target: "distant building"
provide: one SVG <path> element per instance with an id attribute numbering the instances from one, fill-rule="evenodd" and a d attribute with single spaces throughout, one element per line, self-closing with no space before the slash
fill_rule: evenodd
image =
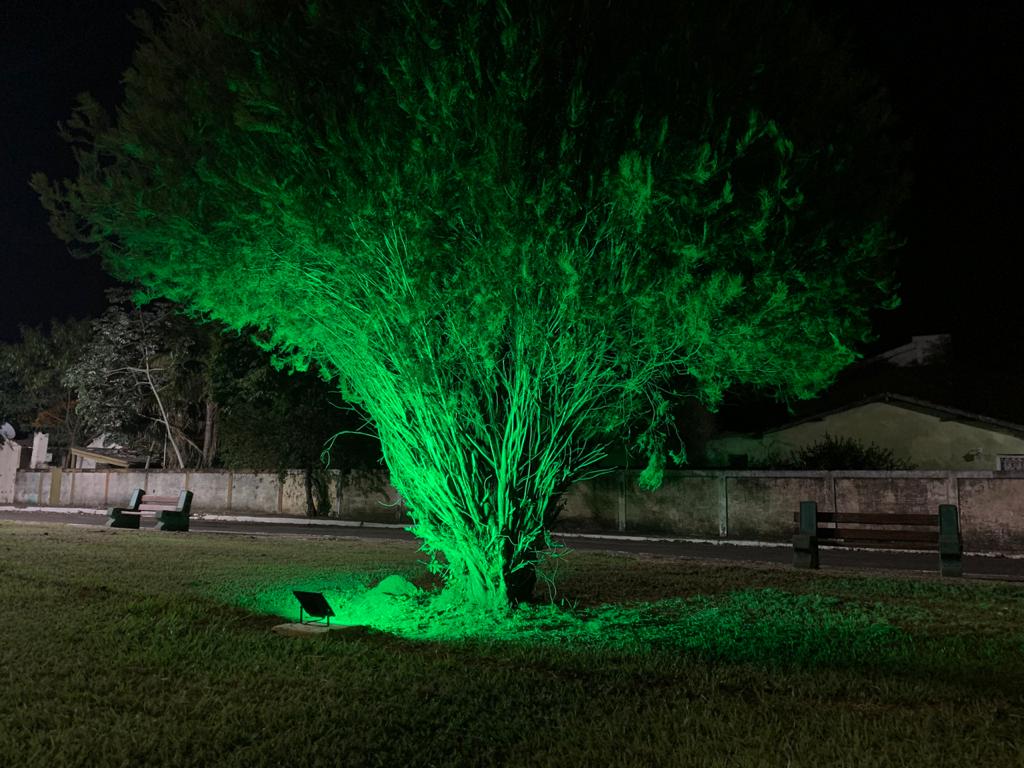
<path id="1" fill-rule="evenodd" d="M 873 443 L 914 464 L 920 469 L 976 470 L 1007 470 L 1024 471 L 1024 426 L 894 393 L 883 393 L 853 403 L 796 419 L 758 433 L 721 435 L 707 442 L 706 455 L 710 466 L 742 466 L 774 456 L 785 455 L 818 442 L 827 434 L 839 438 L 851 438 L 867 445 Z"/>
<path id="2" fill-rule="evenodd" d="M 820 442 L 827 435 L 855 440 L 867 446 L 873 443 L 921 469 L 1024 469 L 1024 427 L 988 400 L 964 395 L 962 373 L 959 381 L 954 370 L 956 360 L 952 337 L 947 334 L 916 335 L 907 343 L 859 361 L 842 371 L 833 385 L 814 400 L 793 402 L 792 412 L 772 403 L 750 403 L 743 408 L 725 409 L 718 423 L 719 432 L 705 445 L 705 466 L 743 466 L 786 455 Z M 979 401 L 992 404 L 992 412 L 978 406 Z"/>
<path id="3" fill-rule="evenodd" d="M 4 437 L 0 442 L 6 452 L 6 462 L 19 469 L 34 469 L 46 467 L 52 459 L 52 454 L 47 451 L 49 439 L 47 433 L 36 431 L 31 438 L 25 438 Z"/>
<path id="4" fill-rule="evenodd" d="M 148 457 L 139 455 L 116 444 L 107 444 L 107 435 L 101 435 L 84 447 L 71 447 L 72 468 L 78 469 L 115 468 L 149 468 L 155 466 L 159 466 L 159 462 L 152 462 Z"/>

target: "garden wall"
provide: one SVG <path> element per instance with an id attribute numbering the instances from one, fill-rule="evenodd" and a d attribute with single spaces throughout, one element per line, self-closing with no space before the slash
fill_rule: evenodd
<path id="1" fill-rule="evenodd" d="M 182 488 L 193 491 L 192 511 L 198 514 L 219 514 L 302 516 L 306 514 L 304 472 L 291 470 L 285 473 L 223 470 L 199 470 L 195 471 L 102 469 L 76 470 L 18 470 L 13 490 L 14 504 L 102 508 L 127 503 L 133 490 L 137 488 L 163 495 L 177 495 Z M 332 518 L 394 523 L 406 521 L 401 501 L 383 473 L 348 473 L 344 477 L 340 471 L 329 472 L 328 486 Z"/>
<path id="2" fill-rule="evenodd" d="M 560 528 L 579 528 L 724 540 L 788 541 L 793 531 L 793 515 L 802 500 L 816 500 L 821 511 L 935 513 L 940 503 L 957 504 L 967 551 L 1024 552 L 1024 472 L 953 471 L 861 472 L 668 471 L 659 490 L 647 493 L 637 486 L 639 471 L 617 471 L 572 487 L 564 499 Z M 17 504 L 74 506 L 100 508 L 127 502 L 134 487 L 171 495 L 186 487 L 194 492 L 193 510 L 197 513 L 303 516 L 305 512 L 304 478 L 301 472 L 274 473 L 233 471 L 55 470 L 18 470 L 10 498 Z M 329 482 L 332 518 L 387 523 L 408 522 L 401 500 L 383 472 L 333 472 Z"/>
<path id="3" fill-rule="evenodd" d="M 793 534 L 793 517 L 803 499 L 817 501 L 820 511 L 936 514 L 939 504 L 958 505 L 965 548 L 973 552 L 1024 553 L 1024 473 L 985 471 L 826 472 L 706 471 L 666 471 L 664 484 L 656 491 L 646 493 L 637 486 L 639 471 L 622 471 L 572 487 L 565 500 L 561 518 L 566 527 L 592 527 L 636 533 L 656 533 L 715 540 L 747 540 L 788 542 Z"/>

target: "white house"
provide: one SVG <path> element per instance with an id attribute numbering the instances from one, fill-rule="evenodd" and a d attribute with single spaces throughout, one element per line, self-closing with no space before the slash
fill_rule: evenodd
<path id="1" fill-rule="evenodd" d="M 725 434 L 708 442 L 706 452 L 711 466 L 739 466 L 775 455 L 784 455 L 820 441 L 827 434 L 839 438 L 851 438 L 867 445 L 873 443 L 914 464 L 920 469 L 968 470 L 1024 470 L 1024 425 L 1015 424 L 893 393 L 883 393 L 851 404 L 795 420 L 757 434 Z"/>

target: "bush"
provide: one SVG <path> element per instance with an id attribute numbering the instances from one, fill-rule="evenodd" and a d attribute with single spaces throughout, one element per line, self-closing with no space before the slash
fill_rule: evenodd
<path id="1" fill-rule="evenodd" d="M 827 433 L 820 441 L 792 452 L 786 457 L 772 455 L 758 462 L 751 462 L 759 469 L 826 470 L 879 470 L 886 471 L 915 469 L 917 465 L 895 456 L 892 450 L 883 448 L 874 443 L 867 445 L 853 438 L 837 437 Z"/>

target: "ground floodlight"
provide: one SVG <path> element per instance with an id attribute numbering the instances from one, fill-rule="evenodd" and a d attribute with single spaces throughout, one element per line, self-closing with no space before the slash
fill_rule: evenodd
<path id="1" fill-rule="evenodd" d="M 335 615 L 323 594 L 319 592 L 293 591 L 293 594 L 300 604 L 299 624 L 305 623 L 304 616 L 307 615 L 315 619 L 325 619 L 328 627 L 330 622 L 330 617 Z"/>

